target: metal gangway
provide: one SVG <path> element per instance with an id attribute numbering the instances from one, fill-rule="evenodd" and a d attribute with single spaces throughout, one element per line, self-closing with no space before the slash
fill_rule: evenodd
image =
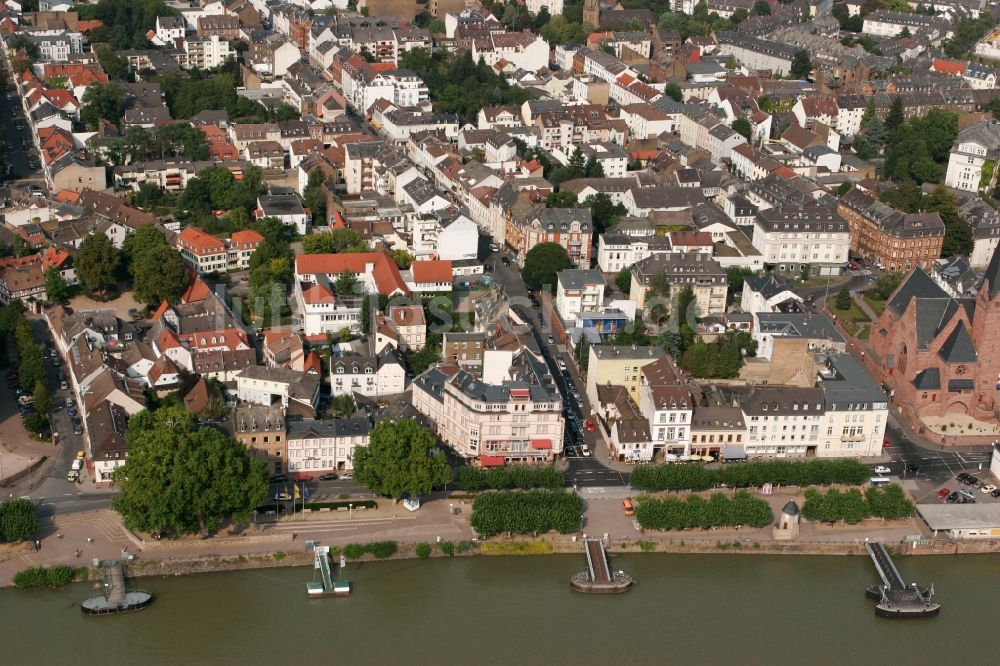
<path id="1" fill-rule="evenodd" d="M 120 561 L 106 561 L 102 563 L 102 577 L 105 587 L 105 597 L 109 603 L 118 604 L 125 602 L 127 592 L 126 587 L 124 568 L 124 564 Z"/>
<path id="2" fill-rule="evenodd" d="M 315 567 L 320 570 L 324 590 L 329 591 L 334 589 L 333 580 L 331 574 L 328 553 L 329 547 L 315 547 Z"/>
<path id="3" fill-rule="evenodd" d="M 907 589 L 906 583 L 893 562 L 883 544 L 872 542 L 866 542 L 866 547 L 878 573 L 887 589 L 890 590 L 903 590 Z"/>
<path id="4" fill-rule="evenodd" d="M 601 584 L 611 582 L 611 576 L 606 553 L 604 549 L 603 544 L 600 539 L 586 539 L 585 543 L 589 572 L 589 578 L 591 582 Z"/>

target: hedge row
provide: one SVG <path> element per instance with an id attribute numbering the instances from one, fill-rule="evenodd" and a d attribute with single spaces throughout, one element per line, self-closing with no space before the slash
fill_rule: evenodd
<path id="1" fill-rule="evenodd" d="M 851 525 L 870 517 L 889 519 L 905 518 L 914 515 L 915 507 L 898 484 L 892 484 L 883 488 L 872 487 L 865 490 L 864 495 L 859 489 L 850 489 L 844 492 L 832 488 L 824 494 L 812 488 L 806 491 L 802 514 L 806 519 L 823 522 L 832 522 L 844 521 Z"/>
<path id="2" fill-rule="evenodd" d="M 525 490 L 538 488 L 557 489 L 565 486 L 565 479 L 563 473 L 550 466 L 512 466 L 487 469 L 471 467 L 461 467 L 458 472 L 458 481 L 462 489 L 469 491 L 475 491 L 489 489 L 497 490 L 514 489 L 521 489 Z"/>
<path id="3" fill-rule="evenodd" d="M 672 464 L 639 466 L 631 474 L 631 484 L 634 488 L 651 491 L 666 490 L 701 490 L 721 485 L 734 488 L 758 486 L 768 483 L 800 486 L 838 483 L 858 485 L 864 482 L 872 475 L 866 466 L 855 460 L 843 459 L 815 459 L 806 461 L 772 460 L 723 465 L 717 469 L 698 465 L 684 465 Z"/>
<path id="4" fill-rule="evenodd" d="M 344 547 L 342 552 L 344 556 L 350 559 L 358 559 L 367 553 L 379 559 L 389 558 L 397 552 L 398 548 L 398 544 L 394 541 L 383 541 L 379 542 L 372 542 L 364 544 L 349 544 Z"/>
<path id="5" fill-rule="evenodd" d="M 42 566 L 31 567 L 16 573 L 13 580 L 16 587 L 21 588 L 60 587 L 69 583 L 74 579 L 75 573 L 73 569 L 65 565 L 57 565 L 50 568 Z"/>
<path id="6" fill-rule="evenodd" d="M 698 495 L 690 495 L 684 499 L 674 496 L 669 496 L 661 500 L 646 498 L 640 500 L 636 508 L 636 519 L 644 529 L 677 530 L 692 528 L 708 529 L 712 527 L 735 526 L 744 526 L 761 527 L 770 523 L 773 517 L 771 509 L 767 501 L 753 497 L 745 491 L 738 491 L 731 499 L 721 493 L 714 493 L 706 500 Z"/>
<path id="7" fill-rule="evenodd" d="M 476 497 L 472 506 L 471 525 L 478 534 L 487 537 L 502 533 L 541 533 L 553 530 L 563 533 L 574 532 L 580 528 L 584 502 L 578 495 L 549 490 L 503 491 L 484 493 Z"/>
<path id="8" fill-rule="evenodd" d="M 34 505 L 30 500 L 18 498 L 0 501 L 0 541 L 19 541 L 31 538 L 39 528 Z"/>

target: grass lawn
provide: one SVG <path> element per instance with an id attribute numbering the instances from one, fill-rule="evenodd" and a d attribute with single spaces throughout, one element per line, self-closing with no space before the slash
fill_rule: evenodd
<path id="1" fill-rule="evenodd" d="M 880 316 L 883 312 L 885 308 L 885 302 L 886 301 L 869 296 L 868 292 L 863 292 L 862 295 L 866 303 Z"/>
<path id="2" fill-rule="evenodd" d="M 831 298 L 831 302 L 828 305 L 828 311 L 837 317 L 837 319 L 843 322 L 870 322 L 868 316 L 864 313 L 856 303 L 852 301 L 851 307 L 846 311 L 838 309 L 833 298 Z"/>

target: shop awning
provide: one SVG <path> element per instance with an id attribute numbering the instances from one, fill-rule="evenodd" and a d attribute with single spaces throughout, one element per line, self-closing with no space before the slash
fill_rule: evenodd
<path id="1" fill-rule="evenodd" d="M 489 467 L 504 466 L 505 461 L 503 456 L 497 456 L 481 455 L 479 459 L 480 465 L 483 467 Z"/>
<path id="2" fill-rule="evenodd" d="M 535 439 L 531 441 L 531 448 L 538 450 L 547 450 L 552 449 L 552 441 L 549 439 Z"/>
<path id="3" fill-rule="evenodd" d="M 741 446 L 725 446 L 723 449 L 722 458 L 725 460 L 742 460 L 746 459 L 746 454 L 744 448 Z"/>

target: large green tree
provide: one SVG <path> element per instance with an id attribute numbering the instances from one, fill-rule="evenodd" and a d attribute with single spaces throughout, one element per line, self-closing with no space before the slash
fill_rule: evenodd
<path id="1" fill-rule="evenodd" d="M 60 301 L 66 297 L 68 289 L 67 284 L 60 271 L 56 266 L 50 266 L 45 272 L 45 282 L 46 296 L 47 300 L 54 303 Z"/>
<path id="2" fill-rule="evenodd" d="M 149 305 L 157 304 L 163 301 L 174 301 L 184 292 L 190 280 L 189 268 L 179 253 L 164 243 L 143 254 L 140 260 L 132 263 L 133 289 L 136 299 Z"/>
<path id="3" fill-rule="evenodd" d="M 120 124 L 125 112 L 124 99 L 124 94 L 121 86 L 113 82 L 107 83 L 93 83 L 89 85 L 83 95 L 80 119 L 90 130 L 96 130 L 99 119 L 105 119 L 116 125 Z"/>
<path id="4" fill-rule="evenodd" d="M 812 71 L 812 64 L 810 55 L 808 51 L 801 49 L 796 51 L 791 62 L 790 69 L 790 75 L 796 79 L 807 79 L 810 75 Z"/>
<path id="5" fill-rule="evenodd" d="M 121 488 L 113 503 L 127 526 L 138 531 L 177 534 L 216 531 L 227 519 L 241 524 L 249 521 L 253 510 L 266 499 L 269 474 L 264 463 L 252 457 L 239 442 L 216 429 L 200 427 L 181 406 L 168 406 L 154 412 L 144 411 L 130 418 L 127 438 L 130 453 L 124 464 L 115 470 L 114 478 Z"/>
<path id="6" fill-rule="evenodd" d="M 573 264 L 564 248 L 557 243 L 546 242 L 537 244 L 526 254 L 522 276 L 525 283 L 534 286 L 550 285 L 554 288 L 557 282 L 556 275 L 559 271 L 572 268 Z"/>
<path id="7" fill-rule="evenodd" d="M 0 539 L 7 541 L 21 541 L 32 537 L 38 531 L 38 522 L 35 511 L 35 506 L 30 500 L 18 498 L 0 501 Z"/>
<path id="8" fill-rule="evenodd" d="M 376 494 L 389 496 L 398 500 L 406 495 L 417 497 L 428 494 L 433 488 L 444 485 L 452 479 L 452 473 L 444 454 L 436 450 L 437 443 L 433 435 L 423 428 L 412 418 L 396 422 L 386 420 L 380 421 L 371 432 L 368 446 L 356 449 L 354 463 L 357 480 Z"/>
<path id="9" fill-rule="evenodd" d="M 116 271 L 119 261 L 119 253 L 104 233 L 98 233 L 87 237 L 80 245 L 75 262 L 76 274 L 81 286 L 86 293 L 104 295 L 116 285 Z"/>

